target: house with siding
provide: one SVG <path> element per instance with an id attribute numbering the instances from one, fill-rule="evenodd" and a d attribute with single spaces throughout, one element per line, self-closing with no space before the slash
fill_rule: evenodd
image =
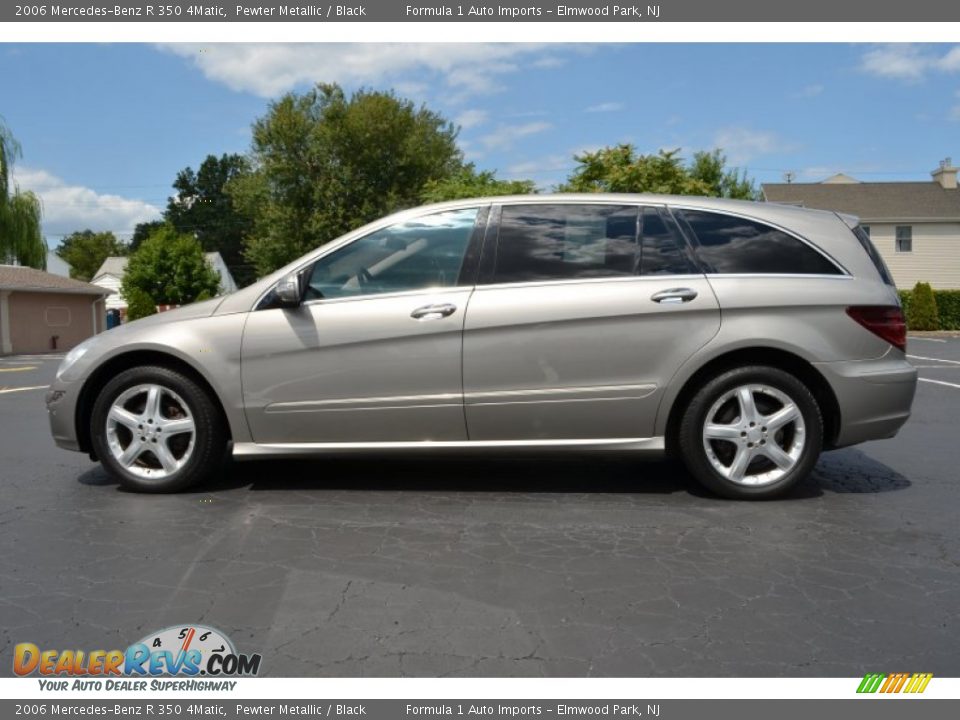
<path id="1" fill-rule="evenodd" d="M 929 282 L 934 289 L 960 289 L 960 191 L 957 179 L 958 169 L 948 157 L 932 172 L 930 181 L 898 182 L 862 182 L 843 172 L 818 183 L 768 183 L 761 185 L 764 201 L 789 204 L 856 215 L 890 269 L 897 286 L 902 289 L 911 289 L 917 281 Z"/>

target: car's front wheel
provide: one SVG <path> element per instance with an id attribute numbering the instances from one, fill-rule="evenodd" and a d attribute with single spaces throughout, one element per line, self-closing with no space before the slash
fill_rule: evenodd
<path id="1" fill-rule="evenodd" d="M 126 488 L 141 492 L 172 492 L 184 489 L 215 473 L 223 457 L 226 440 L 224 424 L 218 409 L 206 391 L 189 377 L 166 367 L 149 366 L 131 368 L 119 374 L 106 384 L 95 401 L 91 417 L 91 437 L 96 453 L 106 470 Z"/>
<path id="2" fill-rule="evenodd" d="M 685 409 L 679 428 L 678 444 L 686 466 L 699 482 L 717 494 L 734 499 L 768 499 L 782 495 L 806 477 L 813 470 L 822 449 L 823 424 L 820 409 L 812 393 L 798 378 L 780 369 L 766 366 L 751 366 L 732 369 L 716 376 L 698 390 Z"/>

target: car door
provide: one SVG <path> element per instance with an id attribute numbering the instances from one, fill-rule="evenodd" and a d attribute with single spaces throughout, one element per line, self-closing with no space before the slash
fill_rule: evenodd
<path id="1" fill-rule="evenodd" d="M 497 221 L 495 246 L 485 246 L 480 280 L 468 306 L 464 336 L 464 399 L 470 440 L 558 440 L 651 437 L 662 391 L 676 369 L 719 330 L 720 316 L 717 301 L 705 277 L 697 270 L 684 239 L 666 209 L 607 203 L 531 204 L 503 205 Z"/>
<path id="2" fill-rule="evenodd" d="M 378 230 L 324 256 L 303 271 L 306 284 L 304 302 L 294 309 L 271 308 L 252 312 L 244 329 L 242 367 L 244 403 L 251 432 L 256 443 L 348 443 L 438 441 L 458 441 L 467 439 L 462 406 L 462 330 L 468 298 L 473 288 L 476 267 L 468 248 L 479 247 L 487 211 L 471 208 L 428 214 Z"/>

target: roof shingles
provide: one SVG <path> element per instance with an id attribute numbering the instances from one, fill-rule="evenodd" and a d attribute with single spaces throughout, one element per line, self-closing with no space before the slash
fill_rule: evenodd
<path id="1" fill-rule="evenodd" d="M 103 287 L 27 267 L 7 265 L 0 265 L 0 290 L 39 292 L 59 292 L 75 294 L 104 295 L 112 293 Z"/>
<path id="2" fill-rule="evenodd" d="M 828 210 L 855 215 L 866 221 L 890 220 L 939 221 L 960 221 L 960 190 L 943 188 L 938 182 L 863 182 L 859 183 L 770 183 L 761 185 L 767 202 L 798 204 L 804 207 Z"/>

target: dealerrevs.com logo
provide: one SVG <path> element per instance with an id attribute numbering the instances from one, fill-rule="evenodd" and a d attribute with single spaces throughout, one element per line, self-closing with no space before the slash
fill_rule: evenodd
<path id="1" fill-rule="evenodd" d="M 223 633 L 211 627 L 200 625 L 170 626 L 147 636 L 123 650 L 42 649 L 32 643 L 17 643 L 14 652 L 14 674 L 23 677 L 36 673 L 42 676 L 124 676 L 129 677 L 188 676 L 254 676 L 260 671 L 261 654 L 242 654 L 237 652 L 231 640 Z"/>

